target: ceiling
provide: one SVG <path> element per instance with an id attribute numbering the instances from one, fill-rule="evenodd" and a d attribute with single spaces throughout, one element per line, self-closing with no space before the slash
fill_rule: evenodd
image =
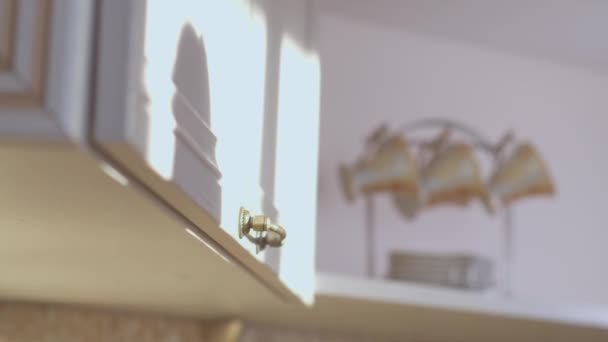
<path id="1" fill-rule="evenodd" d="M 452 40 L 457 40 L 502 50 L 515 54 L 543 58 L 559 63 L 581 66 L 603 72 L 608 71 L 608 1 L 598 0 L 458 0 L 451 1 L 432 0 L 323 0 L 318 2 L 322 12 L 393 29 L 411 31 Z"/>

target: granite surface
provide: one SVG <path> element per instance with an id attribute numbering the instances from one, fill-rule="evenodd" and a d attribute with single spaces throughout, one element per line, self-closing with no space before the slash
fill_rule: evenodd
<path id="1" fill-rule="evenodd" d="M 48 304 L 10 303 L 0 302 L 0 342 L 125 342 L 129 341 L 146 342 L 381 342 L 376 339 L 322 331 L 293 329 L 246 322 L 238 325 L 240 334 L 219 334 L 224 337 L 210 338 L 212 329 L 223 326 L 193 319 L 169 317 L 145 314 L 128 313 L 110 310 Z"/>
<path id="2" fill-rule="evenodd" d="M 76 342 L 85 341 L 89 342 L 130 341 L 153 342 L 203 342 L 203 331 L 202 324 L 197 320 L 171 318 L 145 315 L 138 315 L 105 310 L 98 310 L 57 305 L 35 304 L 0 303 L 0 342 Z"/>

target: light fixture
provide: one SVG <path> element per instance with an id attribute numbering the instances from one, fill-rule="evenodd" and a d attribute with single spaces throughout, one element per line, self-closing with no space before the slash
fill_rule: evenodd
<path id="1" fill-rule="evenodd" d="M 457 143 L 451 145 L 436 153 L 434 157 L 423 170 L 421 180 L 424 198 L 423 203 L 429 207 L 444 204 L 466 205 L 473 199 L 478 199 L 485 205 L 489 212 L 494 213 L 487 190 L 483 180 L 479 164 L 470 145 L 462 143 Z"/>
<path id="2" fill-rule="evenodd" d="M 373 228 L 374 224 L 372 198 L 375 193 L 387 193 L 391 195 L 393 203 L 404 218 L 413 219 L 424 209 L 446 204 L 464 207 L 476 200 L 482 203 L 488 213 L 494 214 L 497 208 L 504 212 L 503 258 L 504 268 L 504 293 L 509 293 L 508 276 L 508 267 L 511 257 L 513 227 L 510 206 L 514 201 L 538 195 L 551 195 L 555 193 L 555 188 L 545 164 L 536 149 L 530 143 L 521 143 L 515 146 L 510 156 L 506 156 L 507 150 L 515 138 L 508 132 L 498 142 L 494 143 L 469 127 L 458 122 L 441 119 L 428 119 L 401 126 L 391 133 L 385 124 L 372 133 L 366 142 L 363 156 L 352 166 L 340 166 L 340 179 L 346 200 L 352 201 L 359 195 L 363 195 L 367 201 L 366 211 L 368 235 L 368 274 L 373 277 Z M 486 182 L 475 151 L 485 152 L 494 168 L 492 176 Z M 439 129 L 440 133 L 429 139 L 415 139 L 418 132 L 430 129 Z M 461 134 L 461 139 L 452 139 L 452 132 Z"/>
<path id="3" fill-rule="evenodd" d="M 516 147 L 513 153 L 507 161 L 498 166 L 489 183 L 489 187 L 493 193 L 502 201 L 503 205 L 508 205 L 520 199 L 538 195 L 553 195 L 555 191 L 554 186 L 544 162 L 539 155 L 536 149 L 530 143 L 523 143 Z"/>
<path id="4" fill-rule="evenodd" d="M 351 167 L 343 165 L 340 167 L 341 181 L 344 193 L 347 199 L 351 202 L 359 193 L 366 194 L 371 194 L 377 192 L 418 193 L 418 173 L 416 164 L 410 153 L 408 145 L 403 137 L 395 136 L 377 145 Z"/>

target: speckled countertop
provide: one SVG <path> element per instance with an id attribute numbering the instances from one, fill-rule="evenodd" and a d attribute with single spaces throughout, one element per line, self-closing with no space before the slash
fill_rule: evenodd
<path id="1" fill-rule="evenodd" d="M 36 304 L 0 303 L 0 342 L 91 342 L 130 341 L 153 342 L 203 342 L 203 326 L 199 321 L 187 319 L 180 319 L 143 315 L 138 315 L 102 310 L 97 310 L 55 305 Z"/>
<path id="2" fill-rule="evenodd" d="M 0 302 L 0 342 L 130 342 L 134 341 L 141 342 L 373 342 L 380 342 L 373 338 L 364 338 L 345 334 L 311 330 L 294 330 L 288 328 L 238 322 L 239 333 L 230 335 L 226 334 L 215 335 L 212 326 L 207 322 L 191 319 L 148 315 L 108 310 L 49 304 L 39 304 Z"/>

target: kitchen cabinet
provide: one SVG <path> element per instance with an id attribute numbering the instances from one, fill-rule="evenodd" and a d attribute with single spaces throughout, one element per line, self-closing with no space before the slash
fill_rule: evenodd
<path id="1" fill-rule="evenodd" d="M 231 303 L 240 308 L 255 294 L 255 302 L 312 302 L 314 291 L 314 233 L 318 115 L 318 65 L 310 42 L 298 46 L 287 31 L 307 32 L 298 41 L 308 40 L 311 17 L 308 3 L 185 1 L 167 12 L 158 1 L 102 1 L 98 3 L 63 0 L 0 0 L 0 129 L 3 201 L 2 272 L 2 298 L 13 299 L 115 304 L 127 307 L 150 307 L 149 301 L 168 291 L 185 301 Z M 281 250 L 257 254 L 251 242 L 238 239 L 237 221 L 241 205 L 256 214 L 265 214 L 288 230 L 289 238 Z M 290 14 L 289 27 L 280 19 L 284 12 Z M 216 277 L 209 281 L 205 268 L 215 270 Z M 151 279 L 137 273 L 151 267 Z M 299 89 L 307 90 L 308 98 L 299 99 Z M 219 288 L 231 289 L 219 297 L 215 293 Z M 288 89 L 280 96 L 279 79 Z M 144 284 L 155 283 L 144 292 L 140 288 Z M 198 290 L 214 298 L 203 300 Z M 164 281 L 153 276 L 160 270 Z M 238 291 L 250 298 L 239 298 Z"/>
<path id="2" fill-rule="evenodd" d="M 45 159 L 50 170 L 61 165 L 79 164 L 90 179 L 90 187 L 79 190 L 91 193 L 100 180 L 95 178 L 109 176 L 119 183 L 161 203 L 161 207 L 185 223 L 196 237 L 203 239 L 283 300 L 296 303 L 312 303 L 314 295 L 314 256 L 318 127 L 319 63 L 315 55 L 312 26 L 314 20 L 309 1 L 181 1 L 169 7 L 163 1 L 101 1 L 97 4 L 64 0 L 1 0 L 0 56 L 0 138 L 3 142 L 6 177 L 18 174 L 26 191 L 48 200 L 52 192 L 45 185 L 35 189 L 27 184 L 37 174 L 27 169 Z M 258 250 L 252 242 L 238 235 L 240 207 L 248 209 L 253 215 L 264 215 L 288 232 L 283 247 Z M 52 172 L 38 169 L 39 181 L 52 182 L 57 190 L 71 185 L 50 179 Z M 48 212 L 48 208 L 30 208 L 29 216 Z M 70 153 L 59 153 L 56 161 L 48 158 L 63 148 Z M 137 228 L 142 237 L 147 237 L 143 228 Z M 80 221 L 73 215 L 73 225 Z"/>

